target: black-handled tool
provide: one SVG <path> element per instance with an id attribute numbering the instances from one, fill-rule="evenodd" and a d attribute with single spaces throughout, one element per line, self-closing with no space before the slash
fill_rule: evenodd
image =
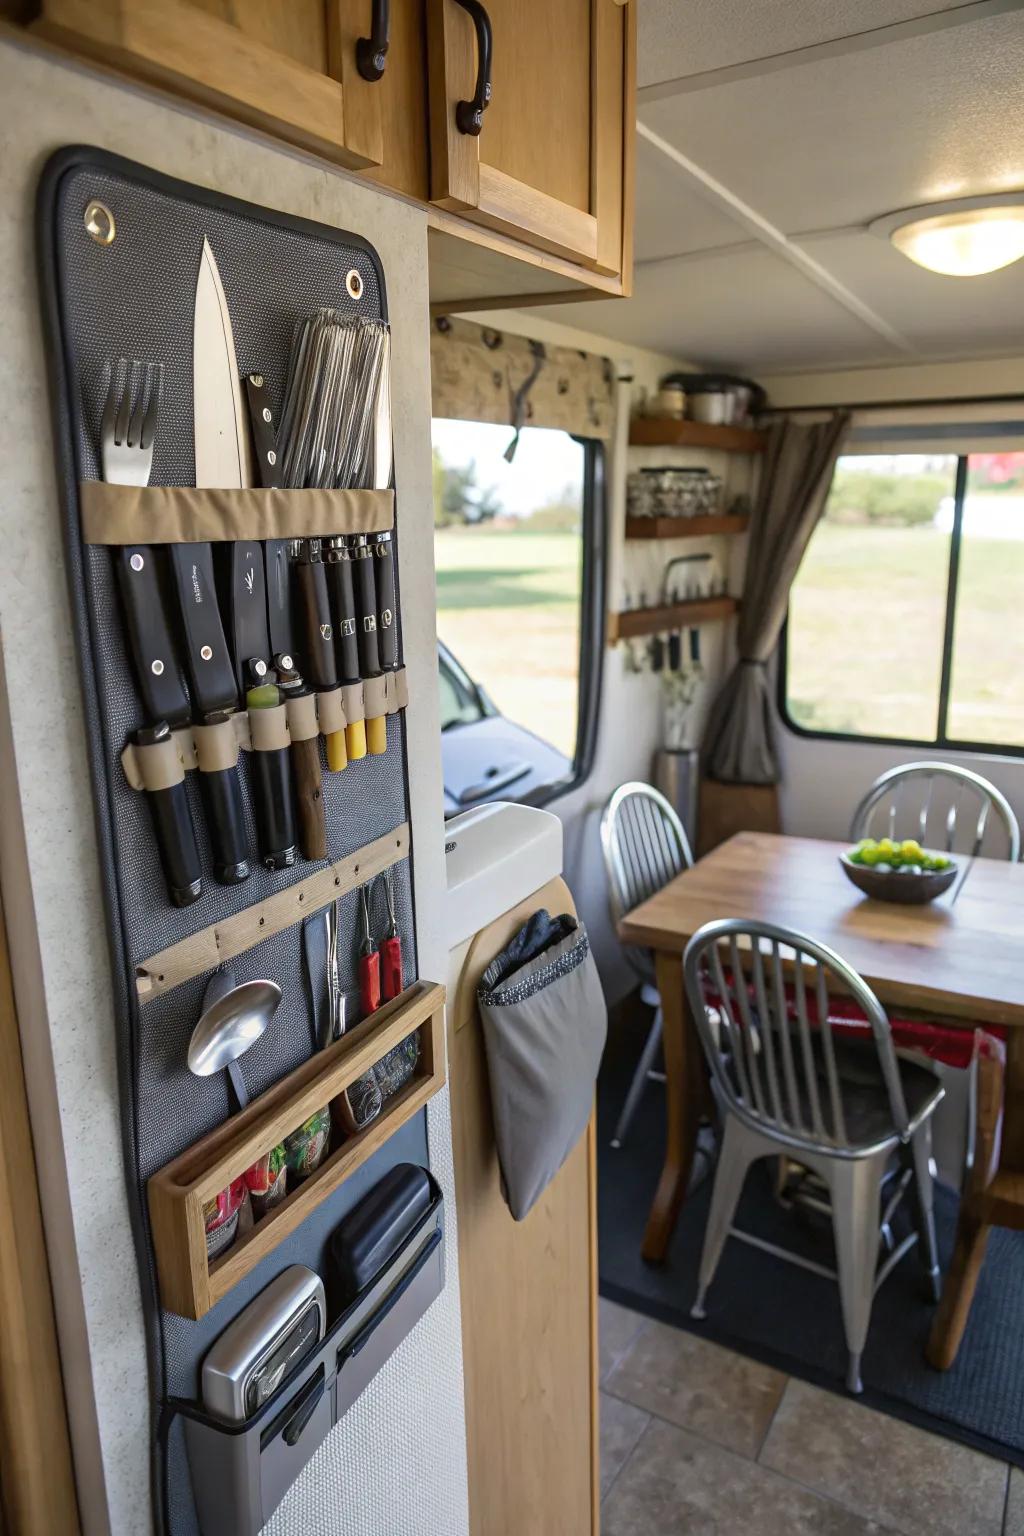
<path id="1" fill-rule="evenodd" d="M 253 658 L 248 665 L 249 681 L 246 698 L 252 736 L 250 763 L 261 861 L 269 869 L 277 870 L 292 867 L 298 856 L 295 822 L 292 803 L 292 792 L 287 728 L 280 713 L 272 714 L 282 703 L 280 691 L 274 682 L 267 682 L 268 670 L 262 659 Z"/>
<path id="2" fill-rule="evenodd" d="M 345 537 L 333 536 L 327 542 L 327 571 L 329 599 L 341 682 L 344 687 L 358 684 L 360 680 L 360 660 L 357 630 L 358 621 L 352 553 Z M 366 756 L 366 735 L 365 720 L 348 723 L 345 730 L 345 746 L 348 758 L 357 759 Z"/>
<path id="3" fill-rule="evenodd" d="M 357 634 L 361 678 L 364 682 L 382 675 L 377 628 L 377 598 L 374 553 L 366 535 L 358 534 L 350 539 L 349 544 L 354 570 L 354 580 L 357 615 Z M 387 722 L 385 714 L 366 718 L 366 733 L 367 749 L 371 754 L 380 755 L 387 750 Z"/>
<path id="4" fill-rule="evenodd" d="M 184 778 L 184 768 L 173 750 L 164 758 L 168 771 L 161 776 L 163 781 L 147 783 L 147 798 L 152 814 L 163 871 L 172 903 L 178 907 L 189 905 L 201 896 L 201 868 Z M 171 744 L 172 734 L 169 725 L 164 721 L 139 729 L 134 736 L 135 745 L 141 749 Z"/>
<path id="5" fill-rule="evenodd" d="M 308 681 L 319 692 L 330 692 L 339 687 L 335 650 L 333 622 L 320 538 L 310 538 L 300 543 L 296 568 L 303 635 L 303 653 Z M 334 772 L 347 767 L 348 755 L 345 732 L 340 730 L 326 734 L 325 741 L 328 767 Z"/>
<path id="6" fill-rule="evenodd" d="M 376 597 L 378 649 L 381 668 L 386 671 L 396 670 L 399 664 L 398 622 L 393 540 L 389 531 L 375 535 L 373 544 Z"/>

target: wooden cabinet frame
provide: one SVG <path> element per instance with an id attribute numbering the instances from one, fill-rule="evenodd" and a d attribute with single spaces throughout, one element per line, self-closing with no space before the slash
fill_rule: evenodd
<path id="1" fill-rule="evenodd" d="M 431 200 L 439 206 L 501 233 L 509 234 L 552 253 L 575 260 L 600 273 L 615 275 L 629 271 L 631 209 L 633 118 L 635 114 L 635 4 L 621 5 L 612 0 L 591 0 L 591 46 L 590 205 L 587 211 L 565 203 L 489 164 L 486 112 L 480 136 L 461 134 L 455 122 L 455 103 L 473 96 L 477 65 L 475 34 L 469 16 L 452 0 L 428 0 L 428 49 L 431 134 Z"/>
<path id="2" fill-rule="evenodd" d="M 355 169 L 378 165 L 383 161 L 383 133 L 380 89 L 357 74 L 354 40 L 368 27 L 370 6 L 354 7 L 349 0 L 324 0 L 328 73 L 312 69 L 242 31 L 240 27 L 179 0 L 43 0 L 31 29 L 46 39 L 183 94 L 267 132 Z"/>

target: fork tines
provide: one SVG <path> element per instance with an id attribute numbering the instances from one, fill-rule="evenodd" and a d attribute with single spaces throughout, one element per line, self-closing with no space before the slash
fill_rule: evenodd
<path id="1" fill-rule="evenodd" d="M 163 364 L 122 358 L 109 362 L 106 371 L 108 385 L 100 432 L 104 479 L 116 483 L 147 484 L 151 467 L 163 373 Z"/>

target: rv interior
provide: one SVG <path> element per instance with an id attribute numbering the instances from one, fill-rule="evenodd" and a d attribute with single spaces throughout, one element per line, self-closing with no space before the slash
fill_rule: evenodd
<path id="1" fill-rule="evenodd" d="M 1024 1536 L 1024 0 L 94 0 L 0 0 L 0 334 L 0 1536 Z"/>

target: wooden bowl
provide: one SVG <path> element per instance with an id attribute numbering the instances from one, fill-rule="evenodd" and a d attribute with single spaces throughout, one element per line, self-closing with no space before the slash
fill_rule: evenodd
<path id="1" fill-rule="evenodd" d="M 844 853 L 840 858 L 840 864 L 845 874 L 857 888 L 870 898 L 900 904 L 924 904 L 938 897 L 952 885 L 957 875 L 957 867 L 954 861 L 945 869 L 911 874 L 904 873 L 900 870 L 881 871 L 874 867 L 854 863 Z"/>

